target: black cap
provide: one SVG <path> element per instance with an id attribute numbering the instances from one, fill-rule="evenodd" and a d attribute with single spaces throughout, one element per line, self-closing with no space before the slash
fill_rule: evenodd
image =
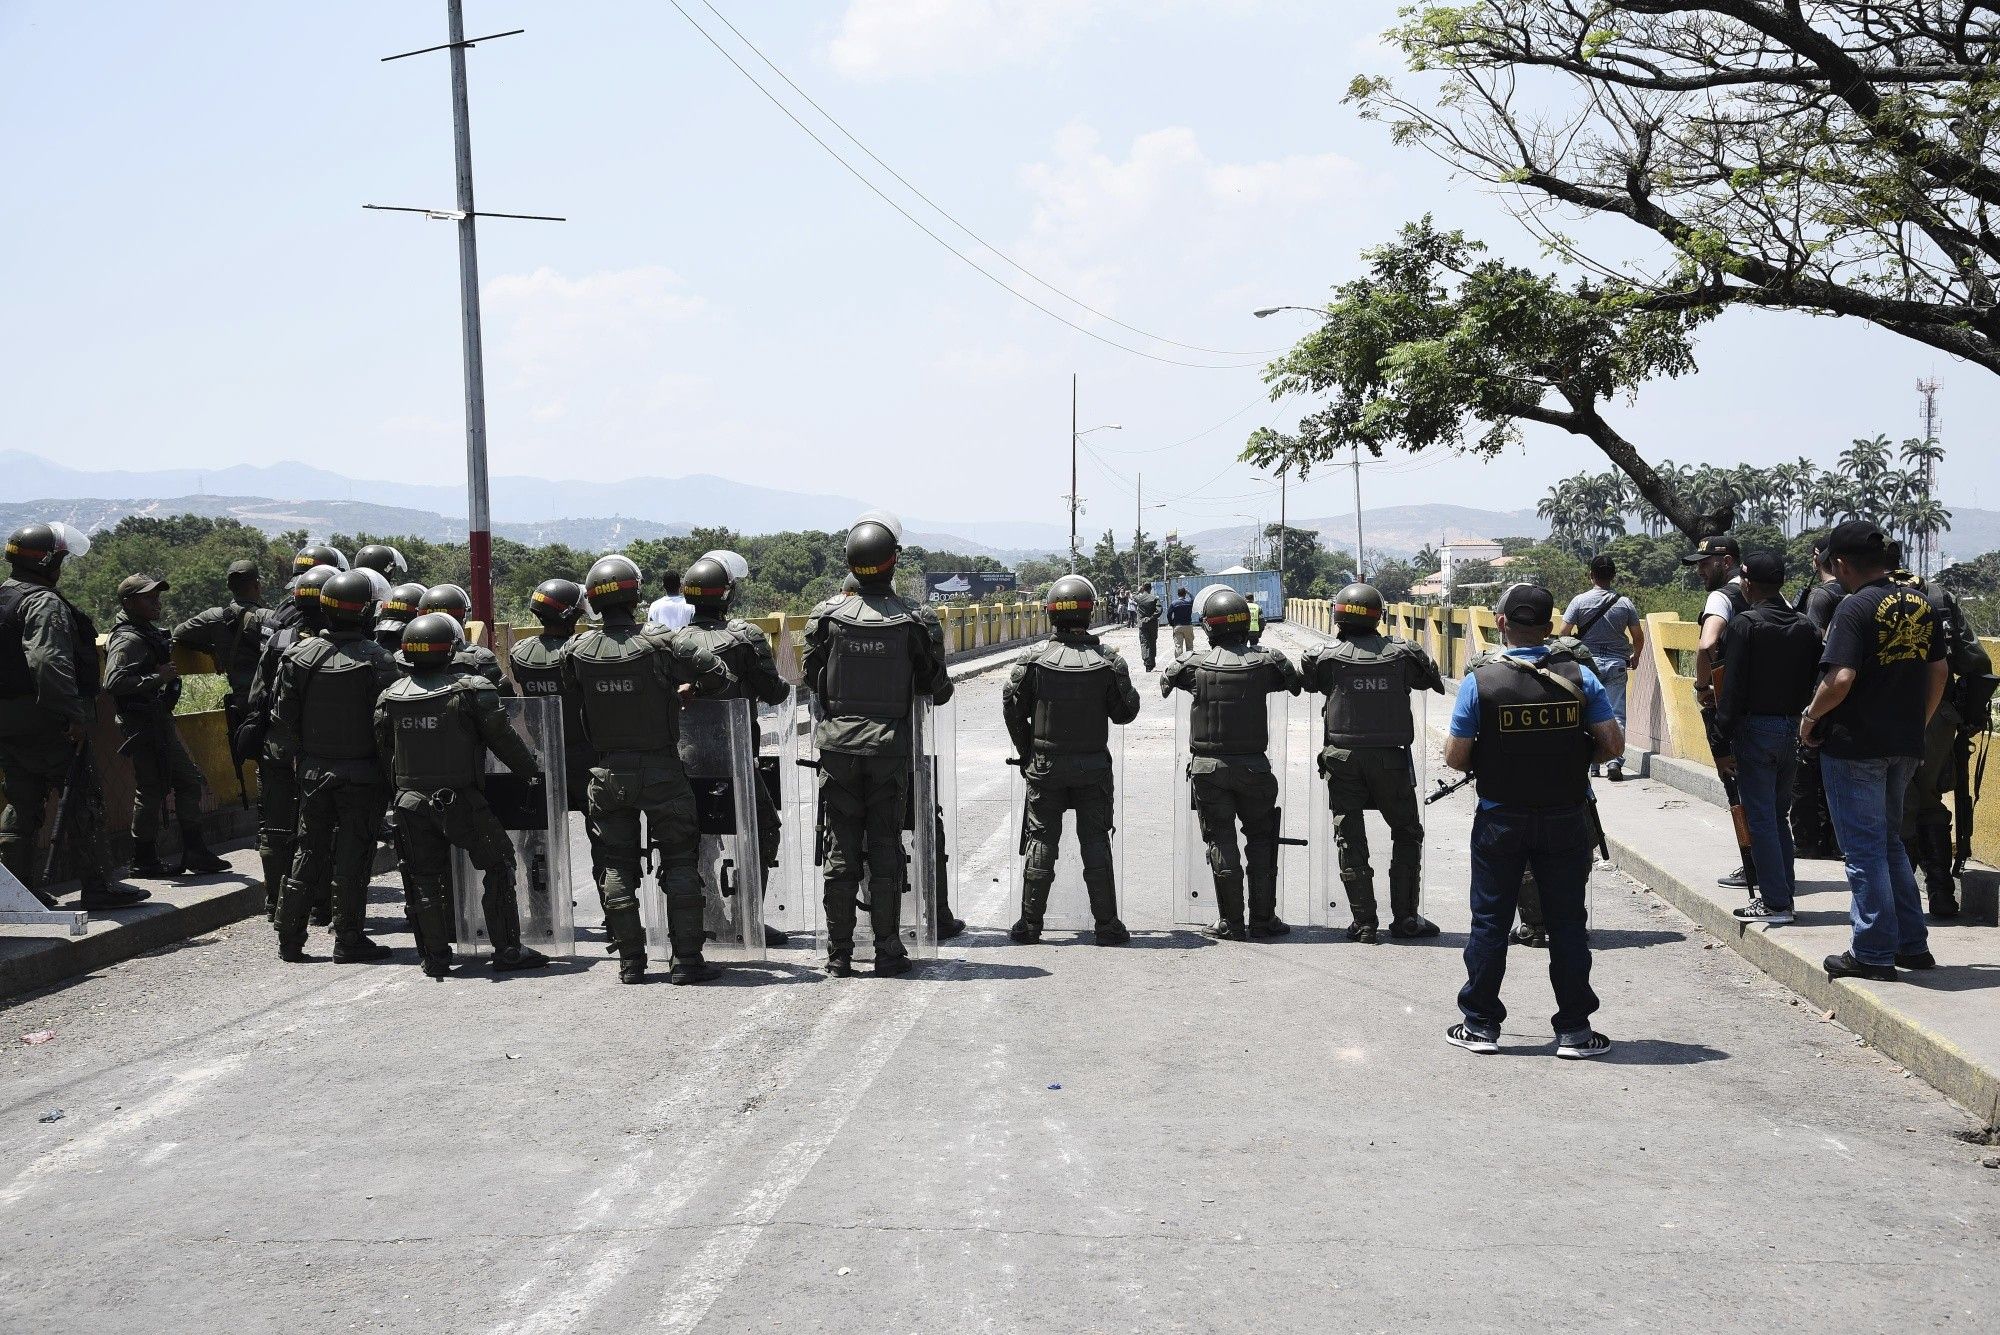
<path id="1" fill-rule="evenodd" d="M 1554 600 L 1549 590 L 1537 585 L 1523 583 L 1512 586 L 1503 593 L 1495 609 L 1496 615 L 1505 617 L 1512 623 L 1527 626 L 1538 626 L 1550 624 L 1553 618 Z"/>
<path id="2" fill-rule="evenodd" d="M 245 576 L 255 576 L 259 574 L 259 567 L 257 561 L 250 559 L 240 559 L 230 563 L 226 570 L 226 577 L 235 578 Z"/>
<path id="3" fill-rule="evenodd" d="M 1855 519 L 1843 523 L 1831 531 L 1827 538 L 1827 552 L 1833 556 L 1866 556 L 1886 560 L 1888 549 L 1888 539 L 1882 529 L 1871 520 Z"/>
<path id="4" fill-rule="evenodd" d="M 1738 542 L 1732 537 L 1725 535 L 1712 535 L 1702 539 L 1694 553 L 1682 558 L 1682 564 L 1697 564 L 1704 560 L 1714 557 L 1727 556 L 1733 559 L 1741 560 L 1741 551 Z"/>
<path id="5" fill-rule="evenodd" d="M 1599 554 L 1592 557 L 1588 569 L 1593 577 L 1604 578 L 1610 578 L 1618 572 L 1615 560 L 1608 554 Z"/>
<path id="6" fill-rule="evenodd" d="M 1784 557 L 1780 553 L 1764 551 L 1751 554 L 1744 562 L 1744 572 L 1747 580 L 1762 585 L 1780 586 L 1786 581 L 1786 565 Z"/>

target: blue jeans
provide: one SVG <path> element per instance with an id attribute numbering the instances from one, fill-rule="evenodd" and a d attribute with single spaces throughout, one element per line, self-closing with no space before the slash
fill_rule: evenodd
<path id="1" fill-rule="evenodd" d="M 1594 669 L 1602 684 L 1621 731 L 1627 723 L 1627 701 L 1628 669 L 1624 656 L 1593 656 Z M 1610 762 L 1614 767 L 1623 767 L 1623 751 Z"/>
<path id="2" fill-rule="evenodd" d="M 1586 887 L 1592 864 L 1592 829 L 1588 810 L 1582 806 L 1542 809 L 1498 806 L 1480 809 L 1474 817 L 1471 842 L 1471 927 L 1464 953 L 1468 977 L 1457 1002 L 1471 1028 L 1497 1032 L 1508 1013 L 1499 996 L 1523 872 L 1532 866 L 1540 890 L 1549 944 L 1549 972 L 1558 1007 L 1552 1021 L 1558 1035 L 1586 1030 L 1599 1002 L 1590 985 L 1591 960 L 1586 927 Z"/>
<path id="3" fill-rule="evenodd" d="M 1889 966 L 1897 954 L 1914 954 L 1927 950 L 1927 926 L 1917 880 L 1900 837 L 1905 794 L 1921 760 L 1917 757 L 1849 759 L 1822 754 L 1821 770 L 1830 812 L 1843 854 L 1851 890 L 1852 956 L 1865 963 Z"/>
<path id="4" fill-rule="evenodd" d="M 1760 897 L 1769 908 L 1788 910 L 1794 907 L 1795 873 L 1793 836 L 1786 818 L 1792 804 L 1797 755 L 1797 722 L 1792 716 L 1749 715 L 1738 725 L 1730 742 L 1738 765 L 1737 784 L 1750 834 Z"/>

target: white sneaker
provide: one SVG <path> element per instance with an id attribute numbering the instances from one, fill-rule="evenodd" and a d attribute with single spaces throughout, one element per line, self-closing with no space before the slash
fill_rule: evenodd
<path id="1" fill-rule="evenodd" d="M 1471 1028 L 1463 1023 L 1452 1025 L 1446 1032 L 1447 1042 L 1474 1053 L 1490 1054 L 1498 1052 L 1497 1035 L 1491 1035 Z"/>
<path id="2" fill-rule="evenodd" d="M 1788 909 L 1782 910 L 1770 908 L 1761 898 L 1755 898 L 1747 905 L 1733 910 L 1733 915 L 1736 919 L 1748 922 L 1762 922 L 1768 925 L 1789 925 L 1795 921 L 1793 911 Z"/>

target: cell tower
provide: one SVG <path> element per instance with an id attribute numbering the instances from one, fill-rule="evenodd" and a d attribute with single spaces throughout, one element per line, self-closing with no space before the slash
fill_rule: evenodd
<path id="1" fill-rule="evenodd" d="M 1927 444 L 1938 442 L 1941 422 L 1938 400 L 1941 383 L 1934 377 L 1919 380 L 1916 386 L 1921 399 L 1920 415 L 1923 425 L 1923 439 Z M 1933 572 L 1935 534 L 1927 530 L 1915 535 L 1919 573 L 1928 578 Z M 1935 463 L 1926 457 L 1923 467 L 1923 495 L 1926 502 L 1934 499 L 1936 486 Z"/>

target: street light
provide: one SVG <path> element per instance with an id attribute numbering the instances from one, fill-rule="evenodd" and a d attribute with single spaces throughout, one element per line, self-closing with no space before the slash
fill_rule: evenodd
<path id="1" fill-rule="evenodd" d="M 1141 581 L 1140 550 L 1143 539 L 1143 510 L 1150 508 L 1154 509 L 1167 508 L 1166 503 L 1157 502 L 1150 506 L 1143 504 L 1143 474 L 1136 474 L 1135 490 L 1135 527 L 1133 557 L 1133 582 L 1136 587 Z"/>
<path id="2" fill-rule="evenodd" d="M 1355 522 L 1356 533 L 1355 576 L 1357 583 L 1364 579 L 1364 550 L 1358 443 L 1351 447 L 1356 509 Z M 1324 320 L 1331 314 L 1326 308 L 1294 305 L 1281 305 L 1255 310 L 1252 315 L 1260 319 L 1282 311 L 1295 311 L 1313 314 Z"/>
<path id="3" fill-rule="evenodd" d="M 1070 573 L 1076 573 L 1078 559 L 1077 520 L 1080 504 L 1078 492 L 1078 442 L 1082 436 L 1103 430 L 1123 430 L 1119 424 L 1104 424 L 1081 431 L 1077 430 L 1076 403 L 1076 378 L 1073 374 L 1072 419 L 1072 490 L 1068 497 L 1070 513 Z"/>

